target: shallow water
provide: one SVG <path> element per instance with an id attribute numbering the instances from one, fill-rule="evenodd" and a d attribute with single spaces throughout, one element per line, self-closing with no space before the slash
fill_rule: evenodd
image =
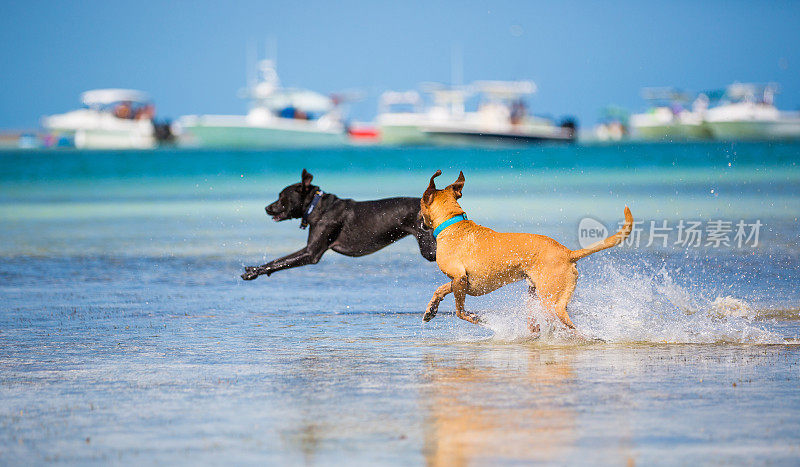
<path id="1" fill-rule="evenodd" d="M 795 464 L 800 457 L 800 329 L 799 146 L 698 144 L 535 148 L 524 150 L 392 150 L 367 148 L 309 152 L 42 152 L 0 153 L 0 463 L 61 462 L 374 463 L 486 464 L 531 460 L 555 463 L 642 464 L 678 463 Z M 765 225 L 757 248 L 615 248 L 580 261 L 580 281 L 569 312 L 584 337 L 577 338 L 549 321 L 518 284 L 466 303 L 488 321 L 484 328 L 454 318 L 449 297 L 434 320 L 424 325 L 420 315 L 443 274 L 419 256 L 410 238 L 373 255 L 355 259 L 328 253 L 320 264 L 282 272 L 247 283 L 238 279 L 241 267 L 291 252 L 305 244 L 296 222 L 272 223 L 262 211 L 282 187 L 295 181 L 306 166 L 324 190 L 357 199 L 419 194 L 436 168 L 445 169 L 444 181 L 464 168 L 467 179 L 462 204 L 474 221 L 499 229 L 544 233 L 576 249 L 578 220 L 587 215 L 614 226 L 627 203 L 638 220 L 761 220 Z M 541 318 L 543 334 L 534 338 L 524 328 L 529 312 Z"/>

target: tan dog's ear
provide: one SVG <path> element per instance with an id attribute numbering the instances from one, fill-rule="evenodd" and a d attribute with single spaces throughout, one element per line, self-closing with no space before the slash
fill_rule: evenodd
<path id="1" fill-rule="evenodd" d="M 433 195 L 437 190 L 436 188 L 434 179 L 442 174 L 442 170 L 438 170 L 431 176 L 430 180 L 429 185 L 425 191 L 422 198 L 426 203 L 430 203 L 432 199 Z"/>
<path id="2" fill-rule="evenodd" d="M 304 168 L 301 175 L 302 183 L 304 188 L 308 188 L 310 186 L 311 182 L 313 179 L 313 175 L 311 174 Z"/>
<path id="3" fill-rule="evenodd" d="M 462 190 L 465 182 L 465 178 L 463 172 L 464 171 L 460 171 L 459 175 L 456 181 L 448 187 L 453 190 L 455 198 L 458 199 L 462 197 Z"/>

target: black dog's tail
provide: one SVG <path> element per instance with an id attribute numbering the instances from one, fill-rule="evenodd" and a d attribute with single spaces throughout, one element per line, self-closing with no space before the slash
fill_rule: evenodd
<path id="1" fill-rule="evenodd" d="M 613 247 L 621 243 L 632 231 L 634 220 L 630 210 L 626 205 L 624 212 L 625 222 L 623 226 L 618 232 L 602 241 L 596 243 L 586 248 L 573 251 L 570 254 L 570 260 L 575 261 L 602 250 Z"/>

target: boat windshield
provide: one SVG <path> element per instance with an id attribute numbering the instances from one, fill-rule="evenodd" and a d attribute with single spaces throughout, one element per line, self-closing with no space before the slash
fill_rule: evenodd
<path id="1" fill-rule="evenodd" d="M 115 102 L 85 106 L 85 108 L 89 108 L 104 113 L 109 113 L 120 119 L 139 120 L 152 120 L 155 114 L 155 106 L 151 103 L 147 103 L 128 101 L 120 101 Z"/>
<path id="2" fill-rule="evenodd" d="M 112 114 L 118 118 L 123 119 L 153 119 L 155 112 L 155 108 L 148 95 L 141 91 L 126 89 L 99 89 L 82 93 L 81 99 L 85 107 L 91 109 L 98 111 Z"/>
<path id="3" fill-rule="evenodd" d="M 417 113 L 421 111 L 422 107 L 422 99 L 419 93 L 415 91 L 386 91 L 381 96 L 379 102 L 379 113 Z"/>
<path id="4" fill-rule="evenodd" d="M 774 96 L 778 91 L 778 86 L 773 83 L 764 84 L 742 83 L 735 83 L 727 87 L 725 95 L 726 99 L 731 102 L 746 102 L 769 105 L 772 105 L 774 101 Z"/>

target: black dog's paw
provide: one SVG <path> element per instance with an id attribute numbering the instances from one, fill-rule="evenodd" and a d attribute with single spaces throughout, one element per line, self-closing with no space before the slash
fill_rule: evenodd
<path id="1" fill-rule="evenodd" d="M 244 280 L 252 280 L 256 279 L 259 275 L 257 267 L 245 267 L 245 273 L 241 274 L 242 275 L 240 277 Z"/>

